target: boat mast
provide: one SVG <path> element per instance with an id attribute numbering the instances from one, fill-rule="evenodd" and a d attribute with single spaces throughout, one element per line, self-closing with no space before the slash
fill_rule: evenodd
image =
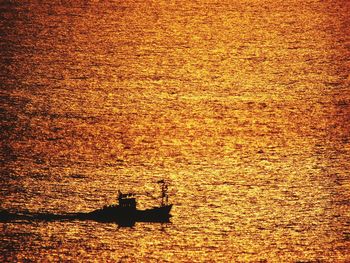
<path id="1" fill-rule="evenodd" d="M 161 180 L 157 182 L 161 185 L 161 205 L 162 207 L 168 205 L 168 195 L 167 191 L 168 189 L 168 185 L 164 180 Z"/>

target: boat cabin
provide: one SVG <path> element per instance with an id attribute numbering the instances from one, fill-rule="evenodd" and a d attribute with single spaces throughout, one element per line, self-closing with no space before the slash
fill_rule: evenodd
<path id="1" fill-rule="evenodd" d="M 124 194 L 119 191 L 118 199 L 119 207 L 124 208 L 136 209 L 136 199 L 132 193 Z"/>

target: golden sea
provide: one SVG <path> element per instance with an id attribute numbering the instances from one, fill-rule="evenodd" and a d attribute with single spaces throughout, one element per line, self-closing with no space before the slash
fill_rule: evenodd
<path id="1" fill-rule="evenodd" d="M 157 194 L 156 181 L 164 179 L 169 182 L 170 201 L 173 205 L 171 223 L 137 223 L 131 227 L 122 227 L 115 223 L 102 223 L 91 221 L 57 221 L 17 220 L 0 222 L 0 262 L 350 262 L 350 2 L 346 0 L 205 0 L 201 1 L 189 0 L 120 0 L 34 1 L 4 0 L 0 2 L 0 126 L 1 149 L 0 210 L 14 213 L 53 213 L 88 212 L 116 201 L 118 189 L 138 193 L 138 207 L 143 208 L 158 204 L 147 193 Z"/>

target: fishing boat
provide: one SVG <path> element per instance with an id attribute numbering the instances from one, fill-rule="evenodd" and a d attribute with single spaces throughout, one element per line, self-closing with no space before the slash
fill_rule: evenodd
<path id="1" fill-rule="evenodd" d="M 168 203 L 168 185 L 163 179 L 157 182 L 161 187 L 161 197 L 160 206 L 150 208 L 143 210 L 137 209 L 137 203 L 136 198 L 134 193 L 123 193 L 119 190 L 117 201 L 118 199 L 118 204 L 107 205 L 100 209 L 91 212 L 86 214 L 87 219 L 92 219 L 97 221 L 112 222 L 112 221 L 120 223 L 125 222 L 167 222 L 171 216 L 170 212 L 173 205 Z"/>

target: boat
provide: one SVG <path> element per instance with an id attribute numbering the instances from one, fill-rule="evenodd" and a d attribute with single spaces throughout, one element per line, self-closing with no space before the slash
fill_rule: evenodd
<path id="1" fill-rule="evenodd" d="M 100 209 L 95 210 L 89 213 L 85 214 L 86 219 L 90 219 L 98 221 L 124 223 L 128 224 L 129 223 L 133 224 L 135 222 L 168 222 L 171 216 L 170 212 L 173 205 L 168 203 L 168 185 L 163 179 L 157 182 L 161 187 L 161 195 L 160 206 L 150 208 L 143 210 L 137 209 L 137 203 L 136 198 L 134 193 L 122 193 L 119 189 L 118 198 L 117 196 L 118 204 L 107 205 Z"/>

